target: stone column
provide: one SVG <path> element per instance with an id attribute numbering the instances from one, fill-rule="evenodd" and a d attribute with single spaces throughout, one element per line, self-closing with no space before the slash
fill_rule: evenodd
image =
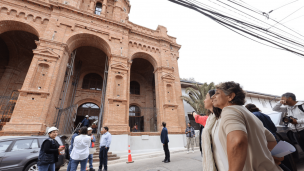
<path id="1" fill-rule="evenodd" d="M 107 86 L 107 91 L 106 96 L 104 113 L 103 122 L 103 126 L 108 126 L 111 131 L 111 134 L 126 134 L 129 132 L 128 113 L 129 108 L 128 99 L 129 96 L 128 93 L 129 75 L 130 69 L 128 66 L 128 58 L 123 56 L 115 55 L 112 54 L 111 58 L 109 62 L 109 66 Z"/>
<path id="2" fill-rule="evenodd" d="M 12 116 L 11 121 L 6 124 L 0 134 L 5 135 L 33 135 L 44 134 L 47 127 L 54 126 L 54 119 L 64 78 L 67 64 L 69 56 L 66 44 L 46 39 L 40 38 L 39 42 L 37 42 L 37 49 L 34 50 L 34 56 L 31 63 L 24 82 L 22 88 L 19 90 L 20 94 L 13 113 Z M 41 72 L 41 67 L 48 69 L 43 72 Z"/>
<path id="3" fill-rule="evenodd" d="M 106 15 L 107 4 L 107 0 L 103 0 L 102 7 L 102 14 L 105 15 Z"/>

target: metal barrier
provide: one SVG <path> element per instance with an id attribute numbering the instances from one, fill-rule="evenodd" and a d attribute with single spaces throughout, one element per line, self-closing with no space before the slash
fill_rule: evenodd
<path id="1" fill-rule="evenodd" d="M 4 125 L 8 122 L 10 121 L 11 117 L 15 107 L 17 101 L 19 96 L 19 92 L 17 91 L 13 91 L 11 95 L 12 96 L 0 96 L 0 131 L 2 130 Z"/>

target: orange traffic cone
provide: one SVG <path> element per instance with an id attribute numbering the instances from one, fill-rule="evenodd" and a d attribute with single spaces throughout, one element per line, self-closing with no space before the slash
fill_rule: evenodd
<path id="1" fill-rule="evenodd" d="M 131 153 L 130 146 L 129 144 L 128 149 L 128 154 L 129 152 L 128 157 L 128 162 L 125 163 L 133 163 L 135 161 L 132 161 Z"/>

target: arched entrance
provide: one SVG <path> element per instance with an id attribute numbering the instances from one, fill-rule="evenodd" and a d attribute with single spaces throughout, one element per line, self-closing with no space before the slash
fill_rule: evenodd
<path id="1" fill-rule="evenodd" d="M 99 128 L 102 121 L 99 115 L 103 110 L 104 101 L 107 82 L 108 60 L 108 55 L 111 54 L 110 47 L 106 41 L 99 37 L 95 35 L 87 34 L 77 34 L 68 39 L 67 43 L 68 47 L 71 51 L 71 57 L 67 69 L 65 80 L 62 89 L 58 106 L 60 111 L 75 105 L 75 103 L 85 99 L 91 99 L 96 102 L 97 101 L 101 102 L 101 104 L 95 104 L 92 106 L 81 105 L 77 110 L 81 113 L 77 115 L 75 121 L 73 125 L 75 126 L 82 121 L 88 111 L 92 113 L 94 117 L 91 118 L 93 123 L 94 118 L 98 119 Z M 62 127 L 64 125 L 60 120 L 62 117 L 59 110 L 56 123 L 57 127 Z M 97 106 L 101 106 L 101 108 L 97 110 Z"/>
<path id="2" fill-rule="evenodd" d="M 130 87 L 130 104 L 141 104 L 141 107 L 130 105 L 129 112 L 129 124 L 131 131 L 136 122 L 138 126 L 140 132 L 157 132 L 157 111 L 156 104 L 155 85 L 155 81 L 154 70 L 156 63 L 151 56 L 145 53 L 138 53 L 132 56 L 133 61 L 131 66 Z"/>
<path id="3" fill-rule="evenodd" d="M 84 103 L 86 104 L 82 104 L 79 108 L 78 107 L 77 114 L 75 122 L 75 127 L 76 127 L 78 123 L 82 121 L 85 117 L 87 115 L 89 116 L 90 126 L 91 126 L 94 121 L 98 120 L 99 115 L 100 111 L 100 110 L 99 106 L 93 103 Z"/>
<path id="4" fill-rule="evenodd" d="M 37 48 L 35 41 L 39 40 L 39 36 L 37 31 L 32 27 L 26 24 L 20 22 L 10 21 L 1 21 L 0 23 L 3 27 L 0 28 L 0 93 L 0 132 L 5 124 L 10 121 L 13 112 L 18 99 L 19 94 L 18 90 L 22 88 L 24 82 L 29 68 L 34 55 L 32 50 Z"/>

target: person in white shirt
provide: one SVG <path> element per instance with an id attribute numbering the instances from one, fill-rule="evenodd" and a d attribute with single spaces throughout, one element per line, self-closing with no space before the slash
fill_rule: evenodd
<path id="1" fill-rule="evenodd" d="M 100 139 L 100 148 L 99 157 L 100 161 L 99 170 L 97 171 L 101 171 L 102 169 L 103 164 L 104 166 L 104 170 L 102 171 L 107 171 L 107 164 L 108 156 L 107 156 L 109 148 L 110 148 L 111 140 L 111 135 L 108 131 L 109 129 L 108 127 L 104 127 L 101 131 L 101 134 L 103 134 Z"/>
<path id="2" fill-rule="evenodd" d="M 274 111 L 280 112 L 287 113 L 287 117 L 293 117 L 288 121 L 288 120 L 285 116 L 284 121 L 284 122 L 289 122 L 288 126 L 291 128 L 294 133 L 299 134 L 301 138 L 299 140 L 298 138 L 299 144 L 304 151 L 304 102 L 298 101 L 296 101 L 296 96 L 292 93 L 286 93 L 282 95 L 280 102 L 276 104 L 273 108 Z"/>
<path id="3" fill-rule="evenodd" d="M 76 171 L 79 163 L 81 164 L 81 171 L 85 171 L 88 159 L 89 153 L 89 148 L 91 144 L 91 137 L 87 135 L 88 133 L 87 127 L 82 127 L 80 130 L 80 135 L 76 137 L 75 136 L 73 148 L 72 152 L 70 156 L 72 159 L 71 167 L 71 171 Z"/>

